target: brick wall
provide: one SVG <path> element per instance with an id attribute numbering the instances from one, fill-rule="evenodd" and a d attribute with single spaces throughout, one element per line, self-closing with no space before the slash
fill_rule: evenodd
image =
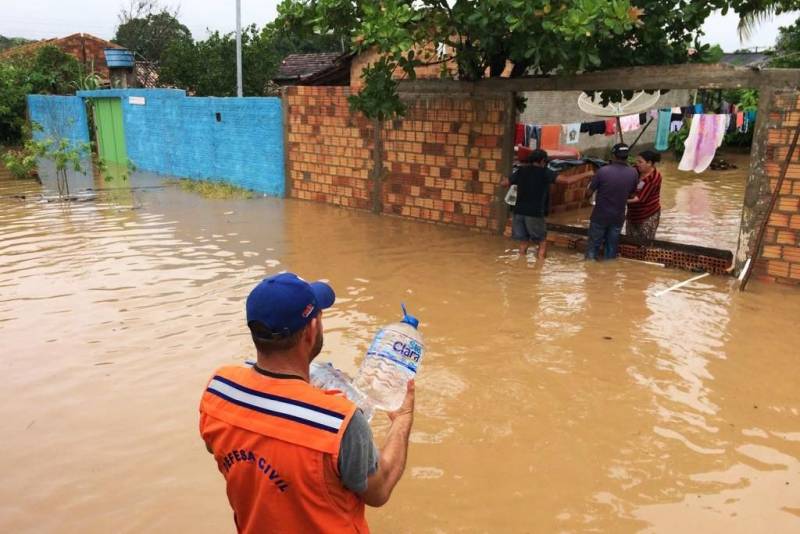
<path id="1" fill-rule="evenodd" d="M 800 285 L 800 145 L 795 150 L 773 211 L 768 221 L 762 254 L 754 266 L 754 275 L 760 279 Z M 768 124 L 766 155 L 764 164 L 765 170 L 770 179 L 771 190 L 774 191 L 793 138 L 795 130 L 800 122 L 800 93 L 793 91 L 776 93 L 773 98 Z"/>
<path id="2" fill-rule="evenodd" d="M 506 101 L 500 98 L 438 97 L 420 97 L 407 101 L 408 111 L 404 118 L 388 123 L 385 133 L 385 164 L 388 172 L 383 189 L 383 212 L 431 221 L 450 223 L 485 229 L 494 229 L 491 210 L 497 188 L 502 178 L 501 170 L 503 126 L 507 118 Z"/>
<path id="3" fill-rule="evenodd" d="M 287 88 L 285 93 L 287 120 L 287 167 L 290 195 L 297 198 L 362 209 L 370 209 L 372 205 L 371 197 L 372 183 L 369 177 L 372 169 L 373 130 L 372 123 L 366 119 L 350 113 L 347 99 L 351 91 L 349 87 L 327 87 L 297 86 Z"/>
<path id="4" fill-rule="evenodd" d="M 496 189 L 501 180 L 503 123 L 506 119 L 505 102 L 499 98 L 474 99 L 466 97 L 424 97 L 407 100 L 408 110 L 404 118 L 386 123 L 381 133 L 383 141 L 383 174 L 380 203 L 383 212 L 422 220 L 455 224 L 493 230 L 491 209 Z M 373 165 L 374 130 L 371 122 L 350 112 L 347 100 L 350 87 L 287 87 L 287 155 L 291 197 L 363 209 L 373 209 Z"/>

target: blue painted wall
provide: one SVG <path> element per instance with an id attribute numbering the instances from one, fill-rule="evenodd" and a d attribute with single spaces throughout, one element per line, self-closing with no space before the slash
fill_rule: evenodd
<path id="1" fill-rule="evenodd" d="M 39 125 L 41 129 L 35 129 L 33 133 L 34 139 L 41 140 L 49 137 L 58 140 L 65 138 L 75 143 L 88 143 L 90 139 L 88 131 L 86 109 L 82 98 L 75 96 L 27 95 L 27 101 L 30 120 Z"/>
<path id="2" fill-rule="evenodd" d="M 222 180 L 238 186 L 276 196 L 285 196 L 283 121 L 281 103 L 279 98 L 236 98 L 186 97 L 184 91 L 171 89 L 115 89 L 79 92 L 78 96 L 95 98 L 108 97 L 121 98 L 127 151 L 131 161 L 138 169 L 178 177 Z M 144 105 L 131 104 L 131 97 L 144 97 Z M 221 120 L 215 119 L 218 112 Z"/>

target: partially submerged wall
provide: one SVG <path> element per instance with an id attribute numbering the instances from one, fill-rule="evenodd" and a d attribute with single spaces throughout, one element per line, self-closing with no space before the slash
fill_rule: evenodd
<path id="1" fill-rule="evenodd" d="M 350 112 L 347 99 L 350 87 L 288 87 L 285 94 L 287 109 L 287 170 L 291 197 L 363 209 L 368 209 L 429 221 L 449 223 L 484 229 L 497 229 L 493 208 L 502 175 L 504 126 L 509 117 L 505 100 L 501 98 L 474 99 L 463 96 L 441 96 L 408 100 L 408 113 L 403 118 L 385 123 L 380 131 L 382 151 L 378 159 L 382 164 L 382 170 L 375 165 L 375 123 Z"/>
<path id="2" fill-rule="evenodd" d="M 87 123 L 86 109 L 82 99 L 74 96 L 28 95 L 27 100 L 29 117 L 34 126 L 33 136 L 37 141 L 49 138 L 57 142 L 65 138 L 74 144 L 88 143 L 90 139 Z"/>
<path id="3" fill-rule="evenodd" d="M 760 279 L 800 285 L 800 147 L 796 147 L 772 213 L 768 220 L 761 255 L 754 265 L 754 275 Z M 753 156 L 758 156 L 769 179 L 769 188 L 762 191 L 758 203 L 765 204 L 769 199 L 769 195 L 775 188 L 787 157 L 796 130 L 800 121 L 800 92 L 793 91 L 768 92 L 769 112 L 765 126 L 766 132 L 763 149 Z M 751 233 L 742 235 L 752 240 L 756 234 L 757 227 L 761 220 L 753 219 Z M 756 211 L 756 206 L 745 206 L 745 212 Z M 757 198 L 751 194 L 751 198 Z"/>
<path id="4" fill-rule="evenodd" d="M 363 117 L 355 117 L 350 113 L 347 98 L 350 93 L 349 87 L 323 87 L 299 86 L 286 88 L 283 98 L 287 114 L 286 120 L 287 151 L 286 156 L 287 196 L 355 208 L 368 209 L 372 206 L 369 173 L 372 167 L 373 125 Z"/>
<path id="5" fill-rule="evenodd" d="M 276 196 L 284 196 L 283 122 L 281 104 L 278 98 L 236 98 L 186 97 L 184 91 L 168 89 L 128 89 L 79 92 L 79 96 L 94 98 L 121 98 L 127 154 L 136 168 L 155 173 L 188 178 L 222 180 L 237 186 Z"/>

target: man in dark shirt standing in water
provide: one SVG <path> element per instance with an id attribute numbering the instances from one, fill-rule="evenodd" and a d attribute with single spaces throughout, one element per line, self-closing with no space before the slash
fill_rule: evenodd
<path id="1" fill-rule="evenodd" d="M 527 159 L 525 164 L 519 167 L 505 183 L 506 187 L 517 185 L 516 203 L 513 208 L 512 229 L 512 239 L 520 241 L 520 247 L 519 252 L 521 256 L 525 255 L 531 243 L 538 244 L 538 259 L 545 259 L 547 244 L 546 240 L 547 230 L 545 217 L 549 206 L 549 188 L 555 181 L 557 175 L 546 167 L 548 155 L 544 150 L 538 149 L 533 151 Z"/>
<path id="2" fill-rule="evenodd" d="M 596 192 L 595 205 L 590 218 L 587 248 L 585 255 L 586 260 L 596 260 L 601 244 L 605 241 L 604 254 L 604 259 L 616 259 L 621 230 L 625 220 L 627 201 L 636 190 L 639 180 L 637 171 L 628 165 L 627 160 L 629 153 L 629 146 L 620 142 L 612 148 L 613 159 L 611 163 L 599 169 L 593 178 L 586 192 L 587 199 Z"/>

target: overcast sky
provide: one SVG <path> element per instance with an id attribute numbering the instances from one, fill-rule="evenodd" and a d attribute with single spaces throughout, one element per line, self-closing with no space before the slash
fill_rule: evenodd
<path id="1" fill-rule="evenodd" d="M 113 37 L 117 23 L 117 16 L 122 6 L 128 4 L 130 0 L 0 0 L 0 35 L 25 37 L 31 39 L 58 37 L 79 32 L 90 33 L 106 39 Z M 203 39 L 208 29 L 229 32 L 235 28 L 235 0 L 185 0 L 179 4 L 175 1 L 165 0 L 161 4 L 180 7 L 180 19 L 191 31 L 195 39 Z M 706 33 L 705 41 L 712 44 L 719 43 L 725 51 L 757 46 L 762 48 L 772 46 L 778 33 L 778 27 L 792 24 L 797 14 L 782 15 L 758 27 L 751 40 L 740 44 L 736 30 L 738 19 L 733 13 L 726 16 L 715 14 L 704 25 Z M 260 26 L 274 19 L 278 0 L 242 0 L 242 25 L 254 23 Z"/>

